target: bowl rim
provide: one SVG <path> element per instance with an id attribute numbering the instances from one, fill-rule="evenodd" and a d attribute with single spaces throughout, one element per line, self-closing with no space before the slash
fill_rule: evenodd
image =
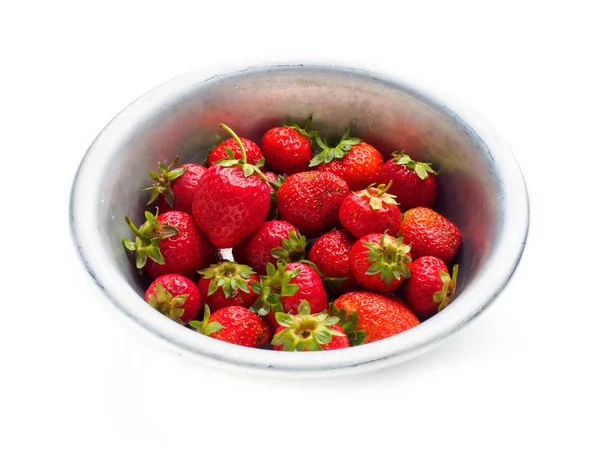
<path id="1" fill-rule="evenodd" d="M 530 214 L 528 193 L 520 167 L 506 142 L 491 124 L 480 115 L 446 95 L 423 89 L 403 78 L 386 76 L 353 67 L 316 64 L 287 64 L 279 65 L 255 66 L 229 73 L 209 76 L 201 69 L 193 70 L 161 84 L 135 100 L 115 116 L 95 138 L 82 159 L 72 185 L 69 206 L 69 219 L 72 238 L 83 265 L 95 283 L 110 302 L 151 337 L 162 340 L 179 352 L 207 362 L 230 367 L 308 376 L 376 369 L 412 358 L 432 348 L 481 314 L 503 291 L 518 266 L 527 241 Z M 122 142 L 148 115 L 161 111 L 169 101 L 181 97 L 188 91 L 259 74 L 321 72 L 349 74 L 386 85 L 405 92 L 431 106 L 465 127 L 487 150 L 495 165 L 504 204 L 505 218 L 498 232 L 498 242 L 482 270 L 452 303 L 452 310 L 444 310 L 431 319 L 399 335 L 354 348 L 297 354 L 237 346 L 201 335 L 176 323 L 150 309 L 140 296 L 114 268 L 107 254 L 102 252 L 102 239 L 95 226 L 95 211 L 99 195 L 101 173 L 106 171 Z"/>

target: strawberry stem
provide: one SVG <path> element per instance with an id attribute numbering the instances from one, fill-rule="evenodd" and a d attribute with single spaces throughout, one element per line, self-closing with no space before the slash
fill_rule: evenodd
<path id="1" fill-rule="evenodd" d="M 236 142 L 240 148 L 242 157 L 242 161 L 244 164 L 247 163 L 247 157 L 245 149 L 243 145 L 243 144 L 238 136 L 231 128 L 226 125 L 222 123 L 219 126 L 228 133 L 231 137 L 235 139 Z"/>

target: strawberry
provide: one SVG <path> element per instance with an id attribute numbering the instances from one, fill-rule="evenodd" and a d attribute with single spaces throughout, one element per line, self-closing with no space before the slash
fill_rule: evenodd
<path id="1" fill-rule="evenodd" d="M 190 279 L 195 277 L 197 271 L 216 261 L 217 257 L 216 250 L 201 232 L 197 229 L 191 216 L 183 212 L 171 211 L 158 215 L 158 209 L 156 216 L 147 211 L 145 213 L 146 221 L 138 230 L 129 217 L 125 215 L 125 220 L 135 235 L 135 242 L 125 237 L 122 242 L 126 250 L 135 251 L 136 266 L 140 272 L 143 268 L 151 278 L 155 279 L 159 276 L 172 273 L 180 274 Z"/>
<path id="2" fill-rule="evenodd" d="M 309 238 L 317 237 L 335 226 L 338 222 L 338 215 L 339 207 L 344 198 L 350 191 L 345 181 L 335 175 L 325 172 L 302 172 L 288 176 L 283 182 L 276 195 L 277 206 L 281 219 L 287 221 L 298 228 L 301 233 Z"/>
<path id="3" fill-rule="evenodd" d="M 297 315 L 292 315 L 278 311 L 275 315 L 278 325 L 271 342 L 275 350 L 284 351 L 309 351 L 332 350 L 349 347 L 350 343 L 346 334 L 339 324 L 340 319 L 336 317 L 330 317 L 326 311 L 313 315 L 308 304 L 304 299 L 299 306 Z"/>
<path id="4" fill-rule="evenodd" d="M 337 309 L 346 311 L 349 316 L 353 311 L 358 314 L 357 328 L 364 331 L 365 343 L 369 343 L 401 333 L 419 324 L 418 318 L 412 313 L 401 299 L 385 295 L 362 291 L 348 292 L 336 299 L 333 303 Z"/>
<path id="5" fill-rule="evenodd" d="M 311 168 L 315 168 L 319 171 L 332 173 L 338 176 L 344 180 L 352 191 L 357 191 L 367 188 L 370 184 L 375 183 L 378 171 L 383 164 L 383 158 L 377 149 L 357 138 L 349 138 L 349 131 L 347 128 L 337 146 L 330 147 L 318 136 L 316 136 L 316 142 L 322 150 L 311 161 L 309 165 Z"/>
<path id="6" fill-rule="evenodd" d="M 454 265 L 451 278 L 446 266 L 443 261 L 438 258 L 430 256 L 426 256 L 418 258 L 414 261 L 411 267 L 411 276 L 403 288 L 403 297 L 410 309 L 417 315 L 424 318 L 430 317 L 445 308 L 453 299 L 456 287 L 456 283 L 458 272 L 458 265 Z"/>
<path id="7" fill-rule="evenodd" d="M 349 263 L 352 274 L 357 283 L 364 288 L 379 292 L 392 292 L 398 289 L 404 280 L 410 276 L 410 267 L 412 260 L 410 252 L 410 246 L 403 244 L 403 237 L 395 238 L 385 233 L 372 233 L 359 238 L 349 251 Z"/>
<path id="8" fill-rule="evenodd" d="M 202 301 L 200 293 L 194 282 L 187 278 L 178 274 L 165 274 L 154 280 L 145 292 L 144 300 L 159 312 L 180 324 L 184 324 L 196 318 L 199 312 Z"/>
<path id="9" fill-rule="evenodd" d="M 250 266 L 260 274 L 265 274 L 267 263 L 276 264 L 278 260 L 283 260 L 289 262 L 301 260 L 305 256 L 306 238 L 298 233 L 298 229 L 286 221 L 278 220 L 274 220 L 263 223 L 259 229 L 240 244 L 232 249 L 235 260 Z"/>
<path id="10" fill-rule="evenodd" d="M 396 235 L 399 231 L 402 218 L 400 210 L 393 196 L 387 193 L 392 183 L 388 183 L 387 187 L 381 183 L 376 189 L 373 185 L 366 189 L 356 192 L 347 196 L 342 203 L 339 210 L 339 219 L 342 225 L 357 238 L 372 233 L 382 233 L 387 230 L 390 235 Z"/>
<path id="11" fill-rule="evenodd" d="M 259 169 L 261 163 L 254 165 L 247 163 L 245 149 L 242 143 L 235 133 L 222 123 L 221 127 L 237 140 L 242 154 L 240 160 L 235 160 L 231 150 L 226 147 L 229 157 L 219 161 L 208 169 L 196 191 L 192 208 L 192 214 L 199 229 L 206 234 L 211 243 L 219 248 L 229 248 L 239 244 L 248 236 L 257 230 L 265 219 L 270 207 L 270 197 L 271 187 L 266 178 Z"/>
<path id="12" fill-rule="evenodd" d="M 434 256 L 441 259 L 445 264 L 449 264 L 451 260 L 455 257 L 462 243 L 462 237 L 458 228 L 451 222 L 443 216 L 431 209 L 423 207 L 416 207 L 405 212 L 400 230 L 406 243 L 411 245 L 411 251 L 415 258 L 423 256 Z"/>
<path id="13" fill-rule="evenodd" d="M 251 347 L 259 347 L 268 343 L 271 337 L 271 332 L 268 326 L 263 319 L 245 307 L 239 306 L 230 306 L 222 308 L 212 314 L 206 304 L 203 321 L 193 321 L 188 324 L 199 332 L 210 337 L 230 343 L 242 346 Z"/>
<path id="14" fill-rule="evenodd" d="M 388 160 L 381 168 L 377 176 L 377 182 L 385 184 L 392 182 L 389 192 L 395 196 L 402 209 L 405 210 L 419 206 L 431 208 L 435 201 L 437 189 L 435 176 L 438 173 L 433 169 L 429 163 L 417 162 L 413 160 L 403 151 L 392 153 L 392 159 Z"/>
<path id="15" fill-rule="evenodd" d="M 276 206 L 276 193 L 279 188 L 284 180 L 286 175 L 278 175 L 273 172 L 268 171 L 263 173 L 267 179 L 271 188 L 270 195 L 270 207 L 269 211 L 267 215 L 267 219 L 278 219 L 278 214 Z"/>
<path id="16" fill-rule="evenodd" d="M 202 176 L 207 169 L 201 165 L 189 163 L 174 169 L 173 168 L 178 162 L 178 155 L 167 167 L 161 162 L 159 162 L 159 173 L 152 171 L 150 173 L 151 179 L 155 181 L 154 185 L 144 190 L 151 190 L 152 193 L 147 205 L 149 205 L 157 199 L 157 206 L 162 213 L 172 210 L 176 210 L 191 214 L 191 209 L 193 197 L 196 189 Z"/>
<path id="17" fill-rule="evenodd" d="M 343 229 L 334 229 L 316 239 L 312 245 L 308 255 L 308 259 L 313 262 L 326 280 L 336 279 L 340 279 L 340 283 L 331 288 L 332 292 L 341 293 L 354 290 L 356 284 L 349 267 L 349 255 L 350 249 L 356 240 L 350 233 Z"/>
<path id="18" fill-rule="evenodd" d="M 266 164 L 278 173 L 291 174 L 307 170 L 312 157 L 312 153 L 311 144 L 316 132 L 307 132 L 311 119 L 310 117 L 305 127 L 301 128 L 296 124 L 275 127 L 266 132 L 262 139 L 261 145 Z"/>
<path id="19" fill-rule="evenodd" d="M 217 143 L 213 149 L 208 154 L 207 160 L 209 165 L 213 165 L 222 160 L 228 160 L 231 156 L 229 150 L 233 154 L 233 158 L 239 160 L 244 160 L 250 164 L 257 165 L 263 157 L 262 153 L 258 145 L 251 140 L 241 137 L 235 137 L 233 136 L 225 141 L 222 141 L 220 137 L 217 137 Z M 243 146 L 244 156 L 241 146 Z"/>
<path id="20" fill-rule="evenodd" d="M 281 311 L 286 313 L 297 314 L 300 303 L 304 300 L 309 304 L 313 313 L 318 313 L 327 309 L 327 296 L 319 274 L 307 264 L 296 262 L 288 263 L 278 262 L 277 267 L 270 263 L 267 264 L 265 276 L 261 276 L 260 283 L 253 283 L 252 287 L 255 293 L 259 294 L 259 297 L 252 307 L 253 311 L 266 318 L 273 330 L 277 327 L 275 312 Z"/>
<path id="21" fill-rule="evenodd" d="M 258 297 L 252 289 L 251 284 L 260 280 L 257 274 L 248 266 L 229 261 L 224 261 L 213 265 L 199 272 L 202 277 L 198 280 L 198 287 L 203 300 L 213 312 L 224 307 L 234 305 L 248 307 L 252 306 Z"/>

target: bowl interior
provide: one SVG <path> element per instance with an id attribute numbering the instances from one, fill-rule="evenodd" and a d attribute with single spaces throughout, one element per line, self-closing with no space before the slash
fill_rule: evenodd
<path id="1" fill-rule="evenodd" d="M 312 114 L 314 127 L 330 140 L 340 136 L 346 126 L 350 127 L 351 133 L 374 145 L 387 159 L 393 151 L 402 149 L 417 160 L 431 162 L 438 171 L 439 194 L 435 208 L 456 224 L 464 235 L 464 244 L 457 259 L 460 269 L 458 293 L 481 272 L 496 240 L 496 234 L 503 217 L 499 202 L 500 195 L 498 180 L 489 151 L 476 134 L 452 113 L 411 92 L 365 74 L 351 74 L 343 72 L 284 68 L 279 72 L 259 72 L 214 79 L 188 89 L 155 112 L 148 115 L 123 143 L 119 155 L 115 156 L 109 172 L 103 172 L 106 179 L 98 206 L 98 224 L 115 267 L 142 296 L 147 282 L 139 277 L 121 244 L 122 238 L 131 234 L 122 217 L 128 213 L 139 225 L 142 221 L 148 193 L 142 190 L 152 184 L 147 172 L 157 169 L 158 161 L 169 163 L 178 153 L 182 162 L 202 162 L 218 135 L 225 136 L 218 128 L 220 122 L 228 124 L 240 135 L 251 139 L 260 144 L 261 137 L 269 128 L 290 120 L 302 124 Z"/>

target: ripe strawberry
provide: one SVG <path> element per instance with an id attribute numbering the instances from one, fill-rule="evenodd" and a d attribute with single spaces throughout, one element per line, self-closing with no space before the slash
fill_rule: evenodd
<path id="1" fill-rule="evenodd" d="M 154 280 L 145 292 L 145 301 L 162 314 L 175 321 L 180 324 L 184 324 L 196 318 L 199 312 L 202 300 L 200 293 L 194 282 L 187 278 L 178 274 L 165 274 Z"/>
<path id="2" fill-rule="evenodd" d="M 242 346 L 251 347 L 259 347 L 268 343 L 271 337 L 271 332 L 268 326 L 263 319 L 245 307 L 239 306 L 231 306 L 225 307 L 211 314 L 207 304 L 205 307 L 204 317 L 202 321 L 193 321 L 188 324 L 200 333 L 216 339 Z"/>
<path id="3" fill-rule="evenodd" d="M 430 256 L 426 256 L 418 258 L 414 261 L 411 267 L 411 276 L 403 288 L 403 297 L 410 309 L 417 315 L 424 318 L 432 316 L 446 307 L 453 299 L 456 287 L 456 283 L 458 272 L 458 265 L 454 265 L 451 278 L 446 266 L 443 261 L 438 258 Z"/>
<path id="4" fill-rule="evenodd" d="M 312 157 L 312 153 L 311 144 L 316 132 L 307 132 L 311 119 L 309 119 L 305 127 L 301 128 L 296 124 L 275 127 L 266 132 L 262 139 L 261 145 L 266 164 L 278 173 L 291 174 L 307 170 Z"/>
<path id="5" fill-rule="evenodd" d="M 358 316 L 357 328 L 365 332 L 365 343 L 369 343 L 401 333 L 419 324 L 419 320 L 407 307 L 401 299 L 385 295 L 362 291 L 345 293 L 333 302 L 337 309 L 346 311 L 349 316 L 352 312 L 357 312 Z"/>
<path id="6" fill-rule="evenodd" d="M 267 215 L 267 219 L 278 219 L 278 214 L 276 206 L 276 193 L 279 188 L 284 180 L 286 176 L 284 175 L 277 175 L 276 173 L 268 171 L 269 172 L 264 172 L 264 175 L 267 179 L 271 188 L 270 195 L 270 207 L 269 211 Z"/>
<path id="7" fill-rule="evenodd" d="M 259 169 L 261 162 L 256 165 L 252 165 L 246 162 L 246 155 L 242 143 L 234 132 L 228 126 L 220 125 L 238 141 L 242 155 L 242 159 L 236 161 L 230 148 L 225 148 L 230 157 L 219 161 L 208 169 L 197 189 L 192 207 L 192 214 L 197 225 L 200 229 L 217 248 L 229 248 L 237 245 L 244 239 L 258 229 L 265 219 L 270 207 L 270 197 L 271 187 L 266 178 Z"/>
<path id="8" fill-rule="evenodd" d="M 411 251 L 415 258 L 423 256 L 434 256 L 441 259 L 445 264 L 449 264 L 460 248 L 462 241 L 461 233 L 455 225 L 440 214 L 431 209 L 422 207 L 416 207 L 405 212 L 400 230 L 406 243 L 411 245 Z"/>
<path id="9" fill-rule="evenodd" d="M 327 296 L 319 274 L 307 264 L 295 262 L 290 263 L 278 262 L 277 267 L 270 263 L 267 264 L 265 276 L 261 276 L 260 283 L 253 283 L 252 287 L 255 293 L 259 294 L 259 297 L 251 309 L 260 315 L 265 316 L 267 321 L 274 331 L 278 325 L 275 319 L 275 312 L 282 312 L 296 314 L 300 304 L 304 299 L 309 304 L 313 313 L 318 313 L 327 309 Z"/>
<path id="10" fill-rule="evenodd" d="M 252 306 L 258 297 L 252 289 L 251 284 L 260 280 L 257 274 L 248 266 L 229 261 L 224 261 L 213 265 L 199 272 L 202 277 L 198 280 L 198 287 L 203 300 L 208 305 L 212 312 L 225 307 L 234 305 L 248 307 Z"/>
<path id="11" fill-rule="evenodd" d="M 405 210 L 419 206 L 431 208 L 435 201 L 437 188 L 435 176 L 437 172 L 433 170 L 429 163 L 417 162 L 411 159 L 404 151 L 391 153 L 393 157 L 382 166 L 377 176 L 377 182 L 385 184 L 392 182 L 389 192 L 395 196 L 402 209 Z"/>
<path id="12" fill-rule="evenodd" d="M 339 324 L 340 319 L 336 317 L 329 317 L 327 311 L 316 314 L 311 314 L 311 309 L 306 301 L 302 301 L 298 308 L 298 315 L 292 315 L 278 311 L 275 315 L 278 325 L 271 342 L 275 350 L 284 351 L 309 351 L 332 350 L 349 347 L 350 343 L 346 334 Z"/>
<path id="13" fill-rule="evenodd" d="M 193 197 L 196 189 L 202 176 L 207 169 L 201 165 L 189 163 L 174 169 L 173 168 L 179 161 L 178 156 L 167 167 L 160 161 L 159 166 L 160 174 L 151 170 L 150 175 L 151 179 L 155 181 L 154 185 L 145 189 L 153 191 L 147 205 L 152 203 L 157 199 L 157 205 L 161 213 L 173 210 L 176 210 L 191 214 L 191 209 Z"/>
<path id="14" fill-rule="evenodd" d="M 330 147 L 318 136 L 316 136 L 317 143 L 322 150 L 310 161 L 309 167 L 315 167 L 319 171 L 332 173 L 338 176 L 344 180 L 352 191 L 357 191 L 367 188 L 370 184 L 375 183 L 378 171 L 383 164 L 383 159 L 380 153 L 372 146 L 364 142 L 358 138 L 349 138 L 349 130 L 346 129 L 339 143 L 335 147 Z"/>
<path id="15" fill-rule="evenodd" d="M 350 191 L 345 181 L 335 175 L 325 172 L 301 172 L 289 176 L 283 182 L 276 195 L 277 207 L 281 218 L 297 227 L 300 232 L 309 238 L 317 237 L 335 226 L 338 222 L 338 212 L 341 202 Z"/>
<path id="16" fill-rule="evenodd" d="M 274 220 L 263 223 L 259 229 L 240 244 L 233 248 L 233 254 L 236 261 L 249 265 L 259 274 L 265 274 L 267 263 L 276 264 L 279 259 L 289 262 L 301 260 L 305 256 L 306 238 L 298 233 L 298 229 L 286 221 L 278 220 Z"/>
<path id="17" fill-rule="evenodd" d="M 387 191 L 391 185 L 389 182 L 387 186 L 381 184 L 376 188 L 372 186 L 366 189 L 356 192 L 347 196 L 342 203 L 339 210 L 339 218 L 342 225 L 357 238 L 372 233 L 382 233 L 387 230 L 388 234 L 392 235 L 396 235 L 399 231 L 402 218 L 401 212 L 393 195 L 388 194 Z"/>
<path id="18" fill-rule="evenodd" d="M 216 250 L 201 232 L 197 229 L 191 216 L 183 212 L 171 211 L 159 215 L 157 210 L 157 216 L 153 215 L 149 212 L 145 212 L 146 221 L 138 230 L 129 217 L 125 216 L 126 221 L 136 237 L 134 242 L 127 238 L 123 238 L 123 244 L 126 250 L 135 251 L 136 267 L 140 270 L 144 269 L 151 278 L 155 279 L 159 276 L 172 273 L 180 274 L 189 278 L 195 278 L 197 271 L 216 261 L 217 257 Z"/>
<path id="19" fill-rule="evenodd" d="M 410 252 L 410 246 L 403 244 L 403 237 L 395 238 L 383 233 L 373 233 L 361 237 L 352 247 L 349 253 L 349 263 L 352 274 L 359 285 L 367 289 L 379 292 L 392 292 L 398 289 L 404 280 L 410 276 L 410 267 L 412 260 Z"/>
<path id="20" fill-rule="evenodd" d="M 340 294 L 355 289 L 356 283 L 351 273 L 349 265 L 349 253 L 352 246 L 356 240 L 351 234 L 344 229 L 334 229 L 316 239 L 311 248 L 308 255 L 309 260 L 314 263 L 323 276 L 325 285 L 328 286 L 327 280 L 338 280 L 339 283 L 334 285 L 328 285 L 332 292 Z"/>
<path id="21" fill-rule="evenodd" d="M 222 160 L 227 160 L 231 158 L 229 151 L 233 152 L 233 158 L 239 160 L 243 159 L 250 164 L 257 165 L 263 157 L 262 153 L 258 145 L 251 140 L 241 137 L 235 137 L 233 136 L 225 141 L 223 141 L 217 136 L 217 143 L 213 149 L 208 153 L 208 164 L 213 165 Z M 240 142 L 244 149 L 245 158 L 240 147 Z"/>

